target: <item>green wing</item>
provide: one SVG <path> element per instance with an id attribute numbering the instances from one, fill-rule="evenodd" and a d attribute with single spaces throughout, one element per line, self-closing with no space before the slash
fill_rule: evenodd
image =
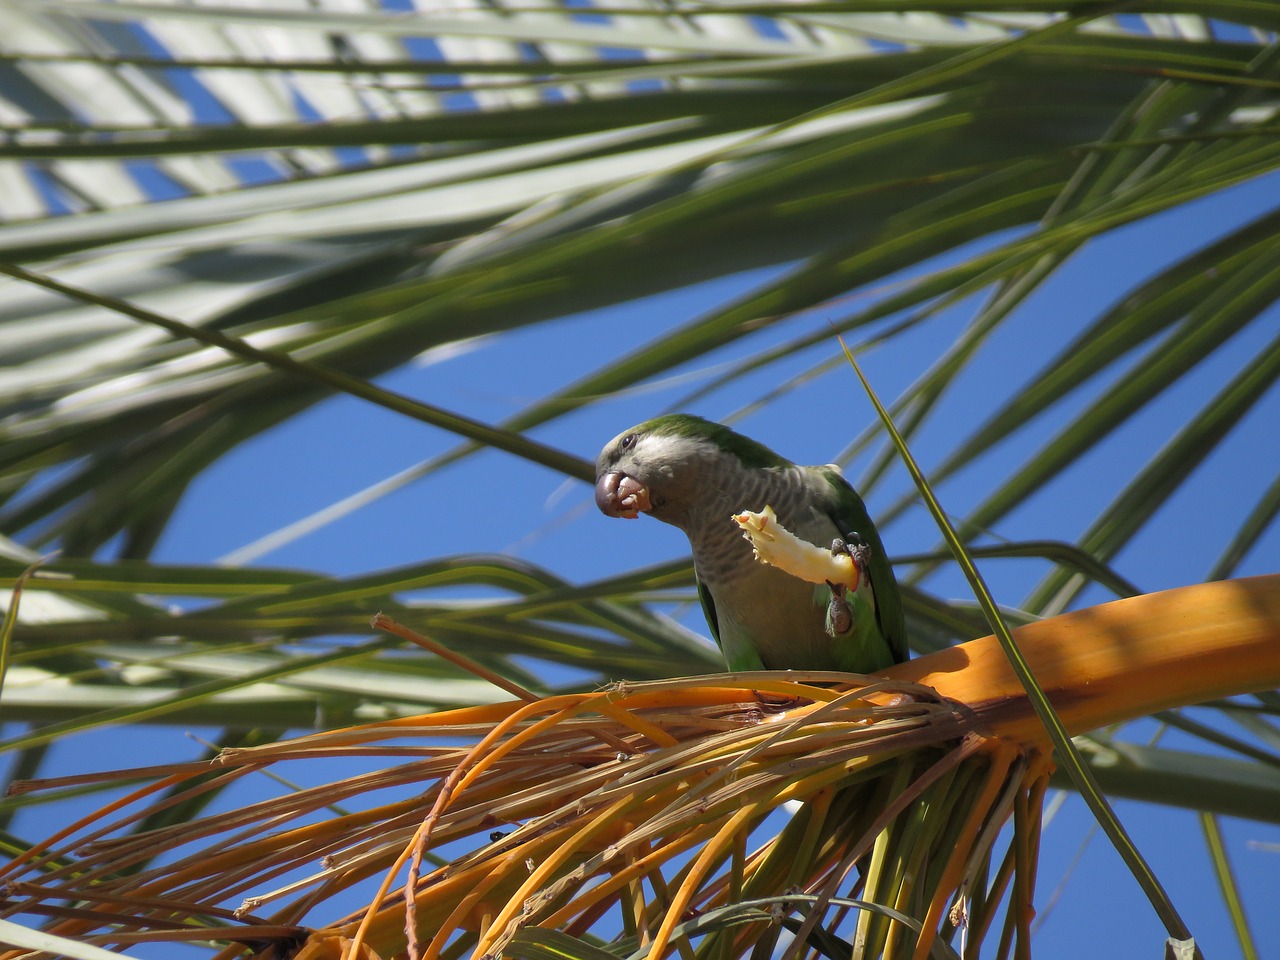
<path id="1" fill-rule="evenodd" d="M 765 669 L 757 644 L 748 636 L 732 626 L 732 620 L 729 621 L 731 628 L 728 634 L 722 632 L 713 594 L 701 580 L 697 578 L 697 588 L 704 615 L 714 640 L 721 651 L 729 671 L 736 672 L 761 670 Z"/>
<path id="2" fill-rule="evenodd" d="M 721 646 L 718 622 L 714 600 L 708 588 L 702 582 L 700 578 L 696 578 L 697 591 L 702 608 L 713 638 L 717 646 Z"/>
<path id="3" fill-rule="evenodd" d="M 871 552 L 868 572 L 875 601 L 875 613 L 877 624 L 895 661 L 902 662 L 908 658 L 905 622 L 901 598 L 895 576 L 877 529 L 872 521 L 860 496 L 849 483 L 837 470 L 827 467 L 819 468 L 831 486 L 833 496 L 827 512 L 843 536 L 857 533 L 867 542 Z"/>

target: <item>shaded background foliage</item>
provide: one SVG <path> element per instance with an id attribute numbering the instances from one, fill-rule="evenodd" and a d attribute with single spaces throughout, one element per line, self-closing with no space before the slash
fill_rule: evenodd
<path id="1" fill-rule="evenodd" d="M 11 266 L 0 302 L 0 518 L 9 581 L 40 552 L 62 551 L 23 599 L 0 698 L 12 776 L 41 772 L 49 744 L 110 741 L 123 722 L 224 726 L 223 741 L 492 698 L 493 690 L 364 627 L 380 608 L 536 688 L 709 671 L 717 663 L 689 606 L 691 573 L 679 542 L 643 525 L 617 530 L 594 521 L 581 480 L 599 444 L 627 424 L 672 407 L 728 418 L 795 459 L 849 463 L 898 555 L 918 651 L 987 632 L 955 577 L 928 555 L 937 541 L 832 347 L 832 325 L 867 351 L 867 367 L 973 544 L 992 547 L 991 575 L 1016 618 L 1046 615 L 1120 594 L 1276 567 L 1277 188 L 1275 14 L 1255 4 L 1102 5 L 1080 12 L 1043 4 L 731 4 L 489 5 L 100 3 L 53 0 L 1 9 L 0 257 Z M 1124 794 L 1270 819 L 1277 795 L 1273 695 L 1162 716 L 1174 748 L 1114 744 L 1163 731 L 1152 723 L 1098 734 L 1090 748 Z M 374 483 L 328 513 L 310 513 Z"/>

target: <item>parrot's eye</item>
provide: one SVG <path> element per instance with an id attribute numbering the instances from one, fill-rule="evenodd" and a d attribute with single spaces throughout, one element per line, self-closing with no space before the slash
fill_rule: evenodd
<path id="1" fill-rule="evenodd" d="M 620 442 L 622 449 L 629 449 L 634 446 L 637 438 L 635 434 L 627 434 Z"/>

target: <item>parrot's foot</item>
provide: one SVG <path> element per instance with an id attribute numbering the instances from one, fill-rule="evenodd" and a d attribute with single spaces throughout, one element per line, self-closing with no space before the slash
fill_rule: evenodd
<path id="1" fill-rule="evenodd" d="M 834 638 L 847 634 L 854 627 L 852 610 L 845 596 L 849 586 L 826 581 L 831 593 L 825 620 L 825 628 L 828 635 Z M 852 560 L 857 576 L 852 582 L 856 585 L 870 557 L 870 547 L 860 534 L 855 532 L 848 535 L 848 540 L 836 538 L 831 542 L 830 551 L 833 557 L 848 556 Z"/>
<path id="2" fill-rule="evenodd" d="M 856 532 L 850 532 L 845 539 L 837 538 L 833 539 L 830 549 L 833 556 L 848 555 L 860 573 L 865 569 L 871 558 L 871 547 L 863 537 Z"/>
<path id="3" fill-rule="evenodd" d="M 842 584 L 826 581 L 831 594 L 827 609 L 825 620 L 825 630 L 830 637 L 835 638 L 845 635 L 853 628 L 853 617 L 852 610 L 845 597 L 848 588 Z"/>

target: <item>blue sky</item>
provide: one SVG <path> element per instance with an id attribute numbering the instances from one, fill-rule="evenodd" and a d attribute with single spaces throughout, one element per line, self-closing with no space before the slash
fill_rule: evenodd
<path id="1" fill-rule="evenodd" d="M 576 579 L 634 566 L 642 551 L 661 550 L 673 557 L 685 548 L 678 532 L 653 523 L 607 524 L 591 507 L 588 487 L 498 453 L 486 452 L 442 471 L 266 557 L 261 562 L 348 572 L 455 552 L 512 551 Z M 158 558 L 181 563 L 212 560 L 282 526 L 454 446 L 453 436 L 351 398 L 328 400 L 225 457 L 195 483 L 160 546 Z M 1042 358 L 1061 348 L 1130 283 L 1231 226 L 1237 226 L 1272 199 L 1279 180 L 1270 178 L 1108 235 L 1083 250 L 986 344 L 912 445 L 926 470 L 1001 397 L 1036 379 Z M 411 362 L 382 379 L 384 386 L 495 423 L 632 347 L 669 330 L 776 272 L 761 270 L 483 340 L 466 353 L 425 365 Z M 1280 331 L 1280 314 L 1272 308 L 1064 474 L 1052 495 L 1016 510 L 995 533 L 1010 539 L 1076 538 L 1111 498 L 1119 483 L 1166 443 L 1172 429 Z M 1228 436 L 1221 455 L 1207 462 L 1117 564 L 1147 591 L 1198 581 L 1212 562 L 1223 529 L 1233 529 L 1280 465 L 1269 444 L 1279 403 L 1273 392 Z M 646 385 L 534 430 L 536 438 L 590 460 L 619 429 L 667 409 L 740 356 L 828 325 L 823 316 L 803 316 L 768 328 L 691 364 L 664 383 Z M 829 462 L 874 416 L 851 370 L 840 367 L 739 422 L 736 426 L 799 462 Z M 864 368 L 884 401 L 906 387 L 963 327 L 974 307 L 969 301 L 862 357 Z M 992 488 L 987 469 L 1015 466 L 1092 399 L 1096 391 L 1086 388 L 998 446 L 994 452 L 939 487 L 946 508 L 961 516 Z M 744 379 L 688 408 L 721 419 L 773 389 L 781 380 L 839 351 L 835 339 Z M 937 542 L 931 522 L 917 509 L 895 531 L 890 552 L 917 551 Z M 885 484 L 864 492 L 875 513 L 908 487 L 905 473 L 898 467 Z M 1241 574 L 1269 572 L 1280 538 L 1274 529 L 1249 557 Z M 1127 375 L 1134 361 L 1125 361 L 1107 379 Z M 865 463 L 864 457 L 846 471 L 856 481 Z"/>

